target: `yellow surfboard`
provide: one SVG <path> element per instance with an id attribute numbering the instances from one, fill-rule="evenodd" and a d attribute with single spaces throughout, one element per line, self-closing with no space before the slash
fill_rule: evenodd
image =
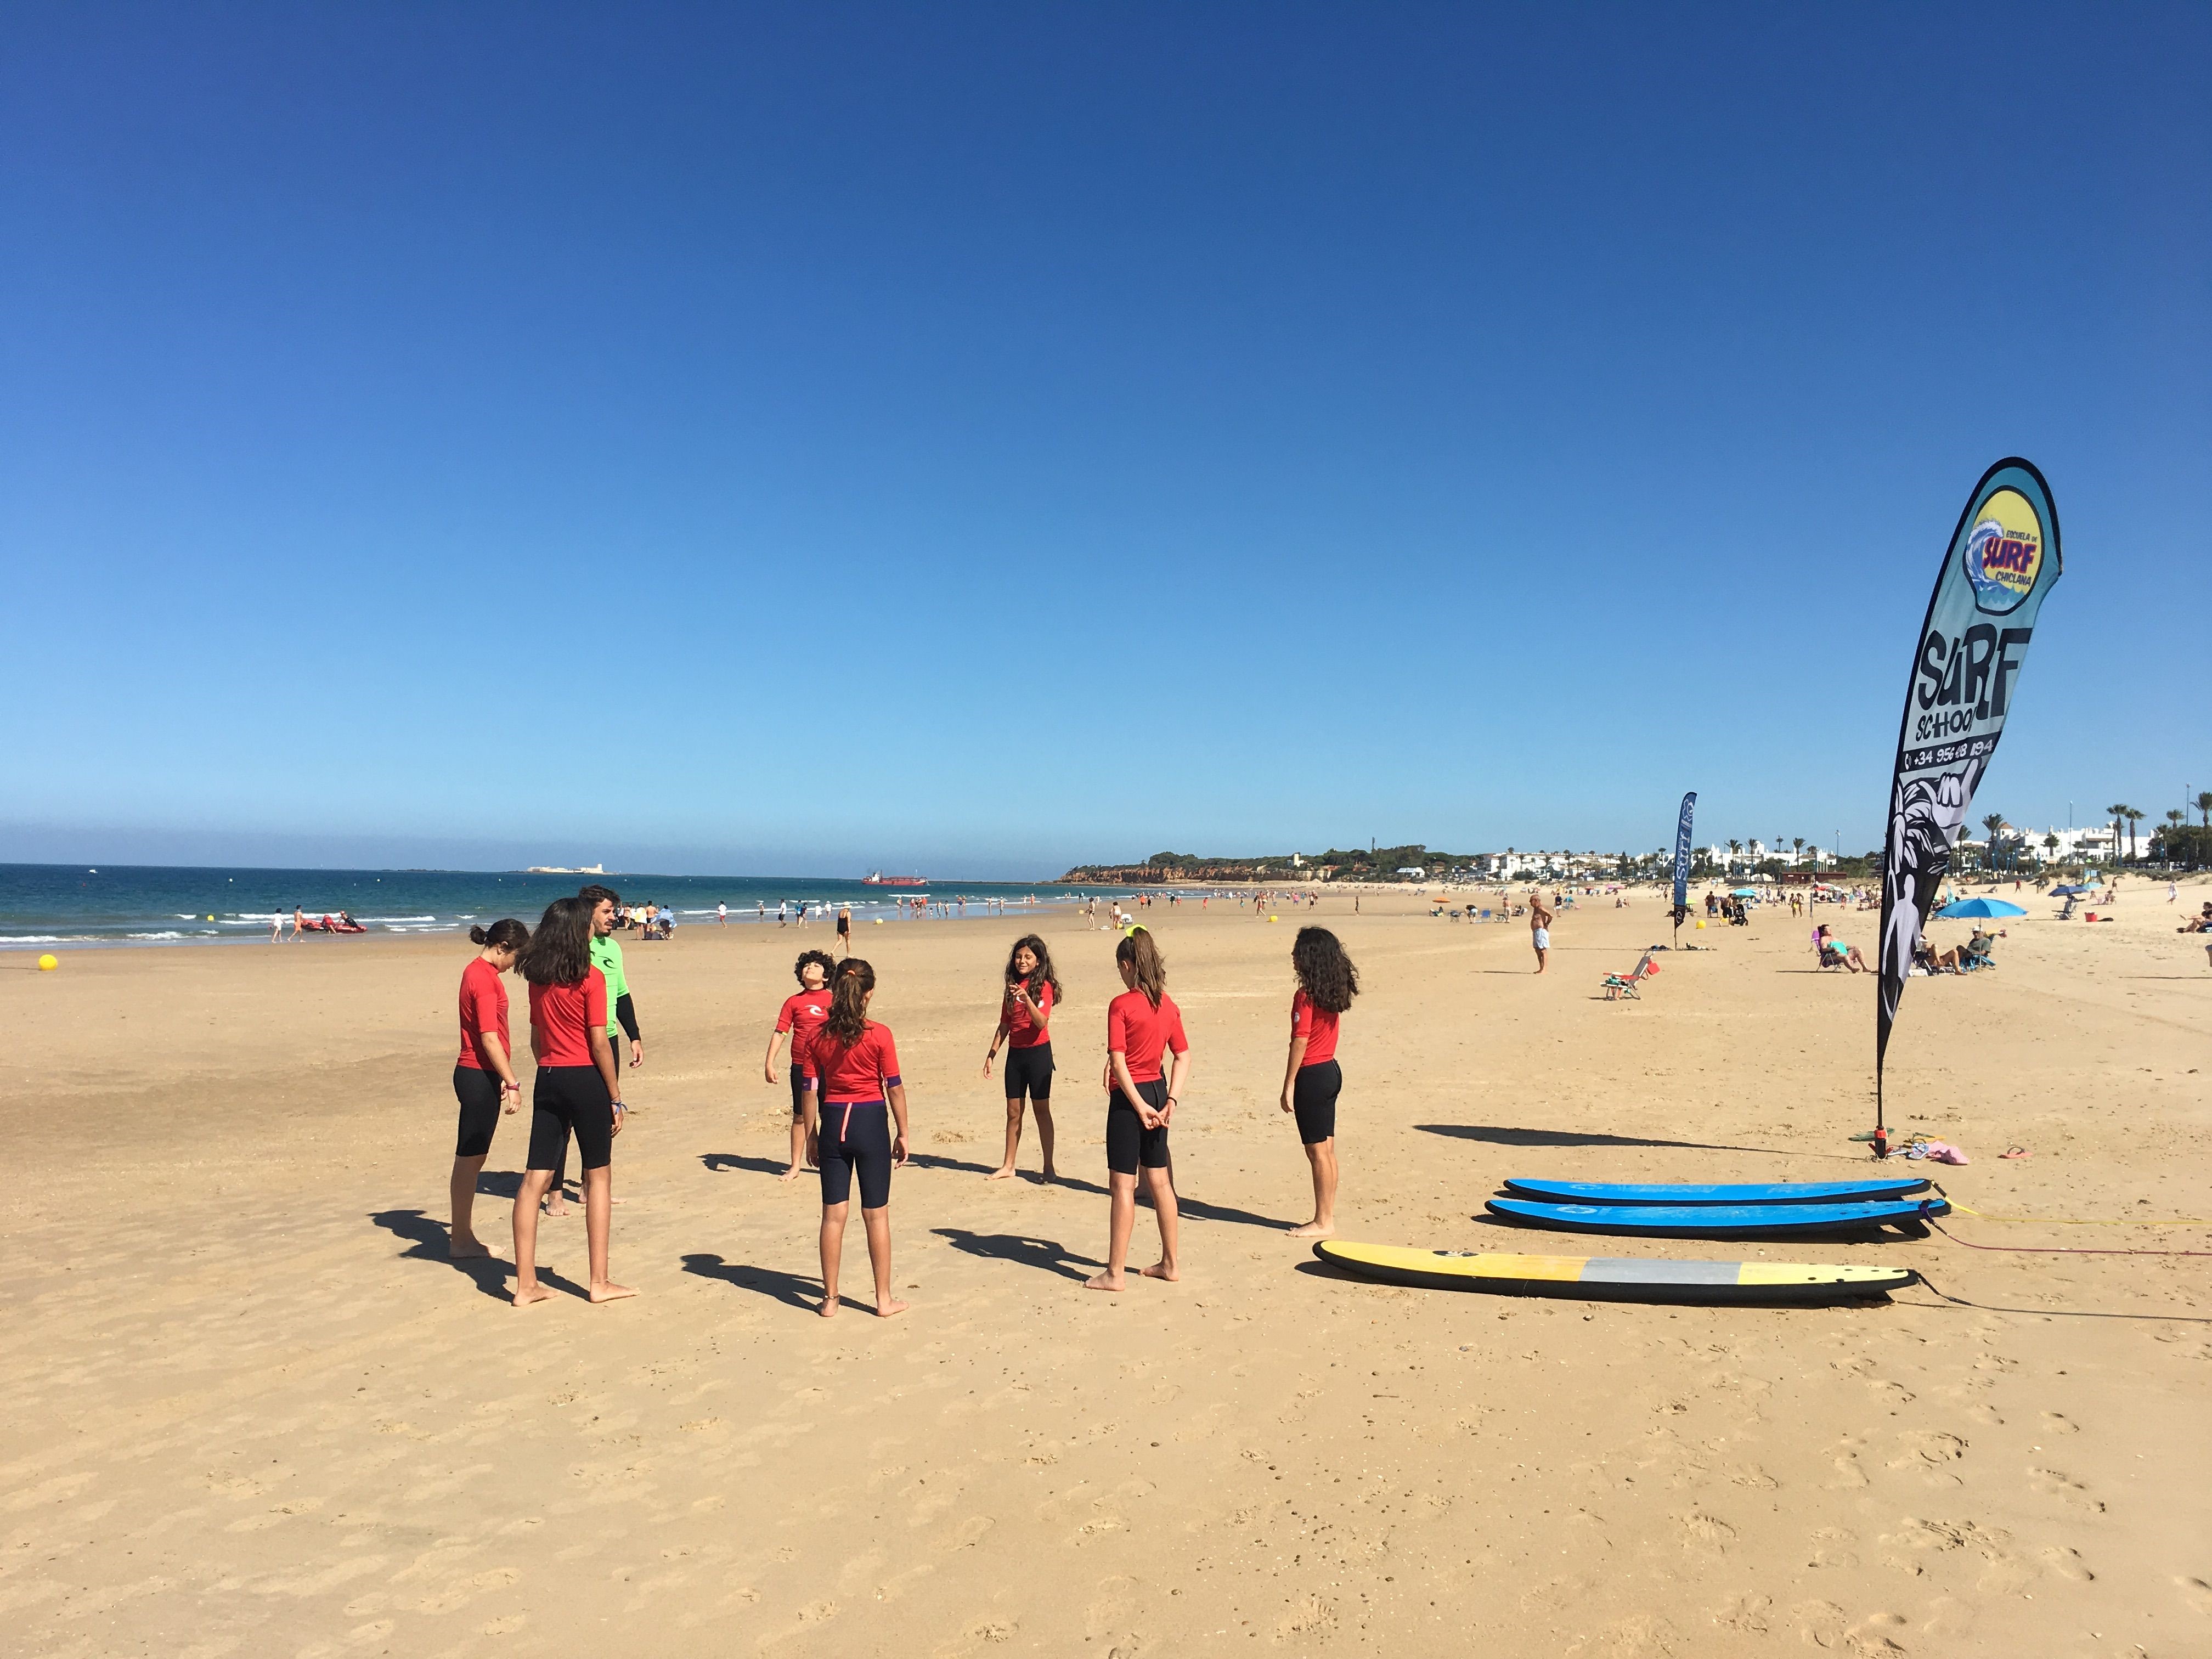
<path id="1" fill-rule="evenodd" d="M 1897 1267 L 1527 1255 L 1431 1249 L 1324 1239 L 1314 1244 L 1313 1254 L 1323 1261 L 1369 1279 L 1421 1287 L 1611 1300 L 1709 1304 L 1814 1305 L 1881 1297 L 1919 1281 L 1917 1272 Z"/>

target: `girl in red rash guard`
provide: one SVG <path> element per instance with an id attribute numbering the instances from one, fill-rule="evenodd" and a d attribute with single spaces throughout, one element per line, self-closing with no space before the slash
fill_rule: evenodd
<path id="1" fill-rule="evenodd" d="M 1340 1018 L 1358 992 L 1357 972 L 1337 938 L 1325 928 L 1302 927 L 1293 944 L 1293 967 L 1299 984 L 1291 1001 L 1291 1034 L 1280 1106 L 1294 1115 L 1301 1141 L 1309 1158 L 1315 1194 L 1314 1218 L 1291 1231 L 1291 1237 L 1326 1238 L 1334 1233 L 1334 1206 L 1338 1187 L 1338 1165 L 1334 1145 L 1336 1103 L 1342 1078 L 1334 1057 Z"/>
<path id="2" fill-rule="evenodd" d="M 582 1171 L 589 1260 L 589 1299 L 595 1304 L 632 1297 L 635 1291 L 611 1281 L 608 1272 L 611 1140 L 623 1128 L 623 1113 L 617 1076 L 606 1033 L 608 1000 L 605 977 L 589 959 L 594 902 L 576 896 L 554 902 L 521 953 L 517 964 L 529 982 L 532 1048 L 537 1064 L 528 1164 L 513 1209 L 517 1285 L 513 1301 L 518 1308 L 550 1297 L 538 1280 L 534 1257 L 539 1204 L 562 1163 L 571 1133 L 576 1139 Z"/>
<path id="3" fill-rule="evenodd" d="M 1123 1273 L 1133 1228 L 1136 1184 L 1140 1169 L 1154 1207 L 1163 1243 L 1161 1261 L 1143 1270 L 1144 1276 L 1170 1280 L 1178 1279 L 1179 1214 L 1170 1173 L 1168 1135 L 1172 1114 L 1188 1073 L 1188 1046 L 1177 1007 L 1164 994 L 1164 963 L 1148 930 L 1133 926 L 1117 945 L 1116 963 L 1127 990 L 1109 1006 L 1106 1086 L 1109 1092 L 1106 1131 L 1109 1177 L 1109 1252 L 1105 1271 L 1086 1281 L 1086 1288 L 1115 1291 L 1124 1289 Z M 1172 1052 L 1172 1076 L 1162 1080 L 1163 1054 Z"/>
<path id="4" fill-rule="evenodd" d="M 471 941 L 483 948 L 463 972 L 459 999 L 461 1047 L 453 1078 L 459 1109 L 455 1154 L 449 1184 L 452 1219 L 448 1255 L 454 1259 L 488 1257 L 489 1249 L 472 1232 L 472 1209 L 477 1184 L 501 1113 L 513 1114 L 520 1103 L 520 1087 L 512 1067 L 508 994 L 501 977 L 514 968 L 518 952 L 529 941 L 528 929 L 520 921 L 510 918 L 469 930 Z"/>
<path id="5" fill-rule="evenodd" d="M 865 1018 L 876 981 L 871 965 L 858 957 L 848 957 L 836 968 L 830 1014 L 807 1049 L 803 1103 L 809 1161 L 819 1168 L 823 1206 L 819 1239 L 823 1292 L 821 1316 L 833 1317 L 840 1308 L 839 1273 L 852 1184 L 857 1174 L 878 1316 L 886 1318 L 906 1310 L 908 1304 L 891 1296 L 891 1261 L 888 1210 L 891 1171 L 908 1162 L 908 1132 L 905 1095 L 890 1030 Z"/>
<path id="6" fill-rule="evenodd" d="M 986 1179 L 1006 1179 L 1015 1173 L 1025 1097 L 1034 1104 L 1042 1158 L 1042 1180 L 1054 1180 L 1054 1131 L 1049 1103 L 1054 1062 L 1048 1024 L 1060 989 L 1044 940 L 1031 933 L 1017 941 L 1008 960 L 1000 1021 L 981 1071 L 988 1080 L 1002 1041 L 1008 1046 L 1005 1085 L 1007 1113 L 1004 1162 Z"/>
<path id="7" fill-rule="evenodd" d="M 790 1088 L 792 1105 L 789 1165 L 781 1179 L 787 1182 L 799 1177 L 805 1159 L 805 1133 L 803 1105 L 805 1052 L 830 1013 L 830 994 L 827 979 L 836 965 L 828 952 L 810 950 L 798 955 L 793 971 L 801 989 L 783 1002 L 768 1047 L 763 1067 L 767 1082 L 775 1084 L 778 1050 L 787 1030 L 791 1035 Z"/>

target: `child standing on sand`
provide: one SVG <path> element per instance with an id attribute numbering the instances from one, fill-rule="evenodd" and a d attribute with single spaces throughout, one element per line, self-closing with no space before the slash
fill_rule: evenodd
<path id="1" fill-rule="evenodd" d="M 1049 1105 L 1054 1060 L 1048 1025 L 1060 988 L 1042 938 L 1031 933 L 1016 941 L 1007 963 L 1000 1020 L 981 1070 L 988 1080 L 1002 1042 L 1008 1048 L 1005 1079 L 1006 1122 L 1004 1161 L 987 1179 L 1008 1179 L 1014 1175 L 1026 1099 L 1035 1109 L 1042 1160 L 1042 1179 L 1054 1180 L 1054 1128 Z"/>
<path id="2" fill-rule="evenodd" d="M 824 1297 L 818 1312 L 825 1318 L 836 1316 L 840 1308 L 839 1274 L 852 1186 L 857 1176 L 878 1316 L 889 1317 L 906 1310 L 908 1304 L 892 1297 L 888 1206 L 892 1170 L 908 1163 L 908 1133 L 906 1100 L 892 1032 L 865 1017 L 876 982 L 870 963 L 849 957 L 836 968 L 830 1014 L 807 1048 L 803 1105 L 810 1161 L 819 1168 L 823 1200 L 819 1246 Z"/>
<path id="3" fill-rule="evenodd" d="M 1168 1280 L 1178 1279 L 1179 1213 L 1170 1174 L 1169 1130 L 1172 1114 L 1188 1073 L 1188 1044 L 1176 1005 L 1164 994 L 1164 962 L 1149 931 L 1133 926 L 1117 945 L 1115 960 L 1127 989 L 1108 1008 L 1108 1060 L 1104 1084 L 1109 1092 L 1106 1137 L 1109 1176 L 1109 1252 L 1105 1271 L 1086 1281 L 1086 1288 L 1120 1292 L 1134 1222 L 1136 1184 L 1141 1170 L 1154 1208 L 1162 1241 L 1162 1257 L 1142 1275 Z M 1163 1056 L 1173 1053 L 1172 1075 L 1163 1080 Z"/>
<path id="4" fill-rule="evenodd" d="M 804 1099 L 806 1053 L 830 1011 L 829 978 L 836 965 L 828 953 L 817 950 L 801 952 L 794 963 L 794 975 L 801 989 L 783 1002 L 764 1059 L 764 1076 L 770 1085 L 777 1082 L 776 1061 L 785 1033 L 791 1033 L 790 1088 L 792 1111 L 788 1167 L 781 1180 L 795 1181 L 800 1173 L 805 1146 Z"/>
<path id="5" fill-rule="evenodd" d="M 514 969 L 518 953 L 529 940 L 528 928 L 518 920 L 509 918 L 470 930 L 471 941 L 483 947 L 463 971 L 459 998 L 461 1046 L 453 1078 L 459 1109 L 455 1153 L 448 1187 L 452 1218 L 448 1255 L 454 1259 L 485 1257 L 490 1252 L 472 1231 L 473 1198 L 501 1115 L 514 1113 L 520 1103 L 520 1086 L 513 1069 L 508 998 L 501 976 Z"/>
<path id="6" fill-rule="evenodd" d="M 1315 1194 L 1314 1217 L 1291 1232 L 1296 1239 L 1332 1237 L 1339 1173 L 1334 1142 L 1336 1102 L 1341 1088 L 1341 1072 L 1334 1058 L 1340 1018 L 1358 992 L 1356 969 L 1335 935 L 1322 927 L 1302 927 L 1293 945 L 1292 963 L 1299 986 L 1291 1000 L 1291 1033 L 1280 1103 L 1283 1112 L 1292 1114 L 1310 1164 Z"/>

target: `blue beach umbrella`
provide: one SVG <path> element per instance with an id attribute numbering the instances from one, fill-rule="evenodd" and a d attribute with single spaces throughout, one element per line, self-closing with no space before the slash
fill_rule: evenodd
<path id="1" fill-rule="evenodd" d="M 2060 884 L 2049 890 L 2052 896 L 2073 896 L 2094 891 L 2094 888 L 2080 884 Z"/>
<path id="2" fill-rule="evenodd" d="M 2022 907 L 2002 901 L 1978 896 L 1949 905 L 1934 913 L 1938 919 L 1987 919 L 2025 916 L 2027 913 Z"/>

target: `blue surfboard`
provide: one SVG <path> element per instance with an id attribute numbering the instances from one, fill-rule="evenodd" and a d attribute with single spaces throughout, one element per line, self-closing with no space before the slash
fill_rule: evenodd
<path id="1" fill-rule="evenodd" d="M 1838 1233 L 1906 1223 L 1948 1212 L 1948 1203 L 1939 1196 L 1929 1199 L 1824 1205 L 1800 1204 L 1740 1206 L 1596 1206 L 1540 1203 L 1512 1199 L 1492 1199 L 1486 1206 L 1492 1214 L 1554 1230 L 1628 1236 L 1717 1238 Z"/>
<path id="2" fill-rule="evenodd" d="M 1502 1182 L 1508 1193 L 1518 1198 L 1546 1202 L 1607 1206 L 1634 1205 L 1717 1206 L 1824 1203 L 1893 1200 L 1923 1191 L 1930 1185 L 1927 1179 L 1910 1176 L 1869 1176 L 1850 1182 L 1706 1184 L 1670 1183 L 1610 1183 L 1515 1178 Z"/>

